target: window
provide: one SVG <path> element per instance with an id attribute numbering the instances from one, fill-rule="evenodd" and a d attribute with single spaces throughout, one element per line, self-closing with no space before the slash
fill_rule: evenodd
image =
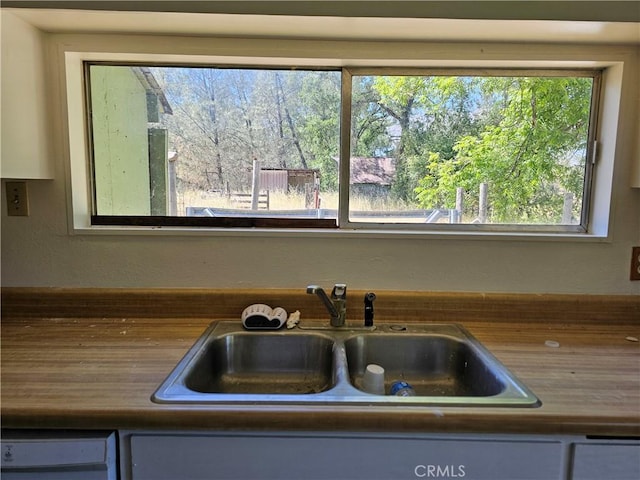
<path id="1" fill-rule="evenodd" d="M 595 70 L 534 70 L 332 69 L 99 63 L 85 63 L 92 159 L 93 225 L 172 225 L 228 227 L 299 227 L 365 229 L 586 232 L 590 198 L 600 72 Z"/>
<path id="2" fill-rule="evenodd" d="M 492 229 L 536 229 L 585 231 L 590 189 L 591 165 L 587 160 L 592 154 L 594 122 L 592 122 L 598 75 L 592 72 L 543 71 L 393 72 L 381 73 L 377 70 L 348 72 L 346 82 L 351 85 L 351 140 L 348 220 L 352 223 L 421 224 L 446 224 L 487 226 Z"/>

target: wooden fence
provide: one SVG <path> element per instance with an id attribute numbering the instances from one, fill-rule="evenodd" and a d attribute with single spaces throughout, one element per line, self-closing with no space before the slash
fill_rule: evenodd
<path id="1" fill-rule="evenodd" d="M 230 193 L 229 196 L 230 200 L 241 208 L 248 209 L 252 209 L 252 201 L 253 197 L 251 193 Z M 270 197 L 269 190 L 267 190 L 259 193 L 257 203 L 258 209 L 264 209 L 269 210 L 270 206 Z"/>

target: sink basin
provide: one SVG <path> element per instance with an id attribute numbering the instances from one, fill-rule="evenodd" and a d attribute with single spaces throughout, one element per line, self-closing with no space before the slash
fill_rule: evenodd
<path id="1" fill-rule="evenodd" d="M 209 393 L 270 394 L 305 394 L 322 392 L 332 387 L 332 359 L 333 341 L 323 336 L 304 334 L 291 335 L 287 334 L 265 335 L 240 332 L 211 338 L 203 347 L 185 377 L 185 386 L 194 392 Z"/>
<path id="2" fill-rule="evenodd" d="M 348 339 L 345 343 L 348 369 L 352 384 L 361 390 L 363 375 L 367 365 L 372 363 L 384 366 L 385 372 L 385 391 L 389 392 L 392 381 L 403 380 L 411 384 L 417 396 L 457 397 L 485 397 L 497 395 L 504 391 L 506 387 L 505 382 L 496 370 L 489 368 L 490 363 L 485 361 L 477 350 L 468 343 L 448 336 L 429 334 L 413 334 L 405 335 L 384 334 L 375 336 L 369 335 L 361 335 Z"/>
<path id="3" fill-rule="evenodd" d="M 213 322 L 153 395 L 152 400 L 158 403 L 215 404 L 265 404 L 390 405 L 421 406 L 439 405 L 460 406 L 539 407 L 540 401 L 482 345 L 461 326 L 454 324 L 387 324 L 371 328 L 353 327 L 327 328 L 325 324 L 309 322 L 292 330 L 278 331 L 244 331 L 239 322 Z M 413 385 L 416 395 L 408 397 L 372 394 L 362 390 L 362 380 L 367 364 L 378 364 L 385 369 L 385 392 L 389 392 L 391 382 L 403 380 Z"/>

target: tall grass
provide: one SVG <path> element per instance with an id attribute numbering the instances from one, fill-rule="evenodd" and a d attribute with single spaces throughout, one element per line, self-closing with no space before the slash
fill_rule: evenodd
<path id="1" fill-rule="evenodd" d="M 205 207 L 225 209 L 232 209 L 245 208 L 247 206 L 233 200 L 233 196 L 229 196 L 223 193 L 195 191 L 178 192 L 178 212 L 184 213 L 187 207 Z M 404 210 L 417 208 L 416 206 L 398 199 L 378 196 L 350 195 L 350 211 L 375 211 Z M 270 210 L 300 210 L 305 209 L 305 194 L 297 191 L 292 192 L 272 191 L 269 196 Z M 320 197 L 320 208 L 337 210 L 339 198 L 338 192 L 321 192 Z"/>

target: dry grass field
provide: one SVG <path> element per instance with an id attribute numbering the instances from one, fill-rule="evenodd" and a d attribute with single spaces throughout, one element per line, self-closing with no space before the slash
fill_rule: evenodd
<path id="1" fill-rule="evenodd" d="M 186 207 L 205 207 L 229 209 L 246 208 L 241 203 L 234 201 L 234 197 L 222 193 L 212 192 L 187 191 L 177 194 L 178 212 L 185 212 Z M 405 202 L 378 197 L 369 197 L 352 195 L 350 199 L 350 209 L 359 211 L 390 210 L 411 210 L 419 208 L 415 205 L 409 205 Z M 275 191 L 269 194 L 269 210 L 288 210 L 305 209 L 305 197 L 303 193 L 297 192 L 288 193 Z M 325 192 L 320 194 L 320 207 L 324 209 L 338 209 L 338 192 Z"/>

